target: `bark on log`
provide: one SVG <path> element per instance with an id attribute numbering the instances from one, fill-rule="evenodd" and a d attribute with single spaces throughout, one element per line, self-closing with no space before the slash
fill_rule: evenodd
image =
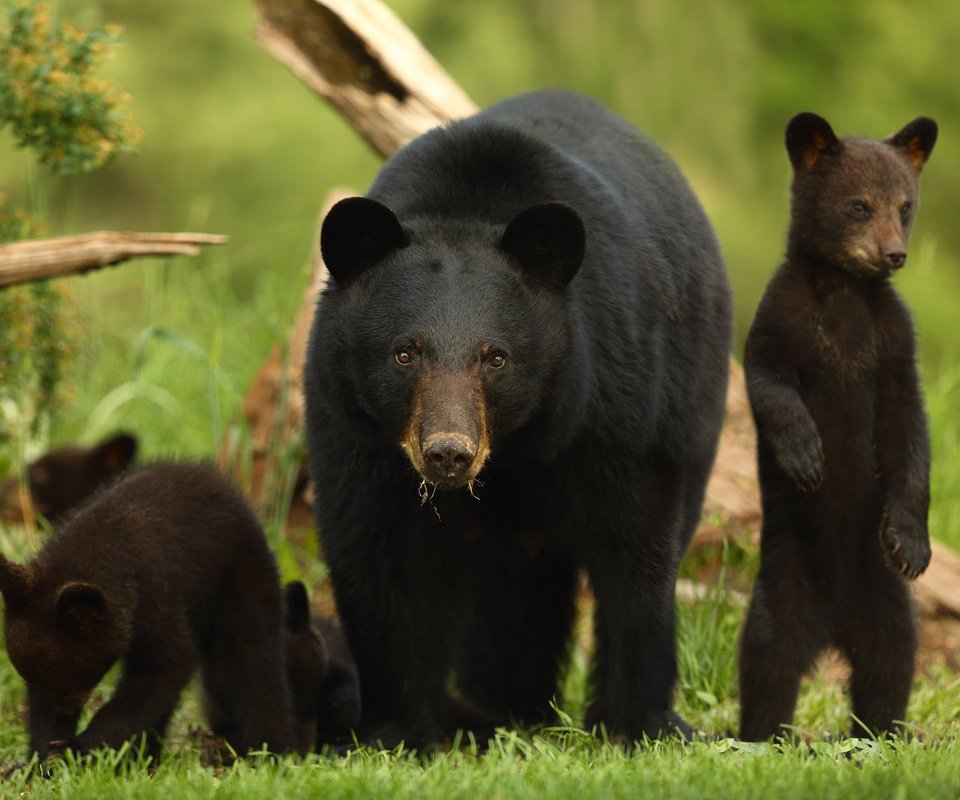
<path id="1" fill-rule="evenodd" d="M 447 74 L 392 11 L 376 0 L 255 0 L 263 19 L 254 33 L 259 42 L 302 81 L 341 112 L 374 149 L 386 157 L 431 127 L 473 114 L 478 107 Z"/>
<path id="2" fill-rule="evenodd" d="M 224 244 L 229 240 L 227 236 L 197 233 L 136 233 L 101 231 L 81 235 L 31 240 L 0 246 L 0 287 L 22 283 L 83 273 L 139 256 L 178 255 L 196 256 L 201 245 Z"/>

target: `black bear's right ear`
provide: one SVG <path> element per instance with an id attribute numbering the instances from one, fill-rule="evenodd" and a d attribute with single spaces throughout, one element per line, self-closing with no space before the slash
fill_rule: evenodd
<path id="1" fill-rule="evenodd" d="M 840 148 L 840 142 L 828 122 L 820 116 L 810 112 L 803 112 L 796 115 L 789 121 L 785 133 L 785 142 L 791 163 L 795 171 L 812 168 L 824 153 L 834 152 Z"/>
<path id="2" fill-rule="evenodd" d="M 320 242 L 321 252 L 324 262 L 335 281 L 344 287 L 392 251 L 405 246 L 408 242 L 407 236 L 394 213 L 380 202 L 364 197 L 354 197 L 342 200 L 335 204 L 328 213 L 322 224 Z"/>
<path id="3" fill-rule="evenodd" d="M 55 602 L 55 615 L 58 626 L 65 630 L 70 634 L 79 638 L 89 638 L 100 632 L 110 617 L 106 599 L 102 591 L 95 585 L 82 582 L 67 582 L 60 587 Z"/>
<path id="4" fill-rule="evenodd" d="M 569 205 L 559 202 L 549 202 L 531 206 L 519 213 L 507 226 L 499 245 L 501 250 L 516 259 L 525 275 L 534 285 L 557 290 L 564 288 L 572 279 L 581 266 L 585 250 L 585 229 L 577 212 Z"/>
<path id="5" fill-rule="evenodd" d="M 128 434 L 119 434 L 109 439 L 105 440 L 96 446 L 92 454 L 93 463 L 105 474 L 116 474 L 127 468 L 134 460 L 138 447 L 137 439 L 133 436 Z"/>
<path id="6" fill-rule="evenodd" d="M 285 607 L 286 611 L 285 620 L 287 629 L 291 631 L 305 630 L 310 624 L 310 607 L 308 593 L 303 582 L 296 580 L 288 583 L 285 588 Z"/>
<path id="7" fill-rule="evenodd" d="M 885 142 L 903 151 L 914 168 L 916 172 L 920 171 L 927 160 L 937 140 L 938 130 L 937 122 L 928 117 L 918 117 L 909 123 L 901 130 L 884 139 Z"/>

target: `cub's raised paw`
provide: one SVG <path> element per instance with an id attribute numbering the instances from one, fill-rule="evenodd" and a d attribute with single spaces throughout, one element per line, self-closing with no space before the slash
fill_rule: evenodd
<path id="1" fill-rule="evenodd" d="M 880 539 L 887 565 L 908 579 L 913 580 L 925 571 L 930 562 L 931 552 L 926 526 L 919 524 L 913 516 L 887 509 L 882 520 L 880 530 Z"/>
<path id="2" fill-rule="evenodd" d="M 800 489 L 806 492 L 816 491 L 822 484 L 825 478 L 825 457 L 820 439 L 817 435 L 815 438 L 800 438 L 794 439 L 780 448 L 779 457 L 780 465 L 784 470 L 794 481 Z"/>

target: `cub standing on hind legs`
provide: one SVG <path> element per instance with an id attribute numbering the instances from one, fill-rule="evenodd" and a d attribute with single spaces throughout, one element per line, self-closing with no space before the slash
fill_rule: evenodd
<path id="1" fill-rule="evenodd" d="M 883 141 L 836 137 L 827 121 L 809 112 L 795 115 L 786 129 L 786 146 L 794 169 L 791 221 L 786 258 L 766 289 L 746 342 L 745 366 L 749 396 L 758 434 L 758 462 L 763 514 L 760 570 L 742 636 L 740 661 L 741 737 L 752 741 L 770 738 L 791 722 L 801 678 L 824 647 L 836 646 L 850 662 L 854 733 L 896 731 L 904 719 L 913 673 L 917 637 L 907 582 L 923 572 L 931 558 L 926 521 L 929 503 L 929 441 L 915 359 L 914 335 L 910 315 L 888 279 L 906 260 L 906 245 L 918 204 L 919 174 L 936 141 L 937 125 L 922 116 Z"/>

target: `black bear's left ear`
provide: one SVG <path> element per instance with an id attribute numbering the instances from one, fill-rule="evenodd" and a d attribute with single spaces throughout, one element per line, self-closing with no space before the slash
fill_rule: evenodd
<path id="1" fill-rule="evenodd" d="M 884 141 L 897 148 L 903 150 L 916 172 L 920 171 L 927 160 L 936 142 L 938 131 L 938 127 L 935 121 L 928 117 L 921 116 L 913 120 L 898 132 L 887 137 Z"/>
<path id="2" fill-rule="evenodd" d="M 320 242 L 322 257 L 331 275 L 338 284 L 345 286 L 392 251 L 405 246 L 408 242 L 407 236 L 393 211 L 377 201 L 363 197 L 355 197 L 342 200 L 335 204 L 328 213 L 322 224 Z"/>
<path id="3" fill-rule="evenodd" d="M 564 288 L 572 279 L 581 265 L 585 250 L 585 229 L 577 212 L 569 205 L 559 202 L 549 202 L 531 206 L 518 214 L 507 226 L 499 245 L 500 249 L 517 260 L 526 277 L 535 285 L 556 290 Z"/>
<path id="4" fill-rule="evenodd" d="M 107 602 L 103 592 L 95 585 L 82 582 L 67 582 L 60 587 L 55 602 L 55 614 L 58 625 L 72 635 L 81 638 L 90 638 L 103 628 L 109 617 Z"/>
<path id="5" fill-rule="evenodd" d="M 310 607 L 308 594 L 305 585 L 300 580 L 294 580 L 286 584 L 285 591 L 285 622 L 288 630 L 293 631 L 306 629 L 310 623 Z"/>
<path id="6" fill-rule="evenodd" d="M 785 143 L 791 163 L 795 171 L 812 168 L 823 154 L 837 151 L 841 145 L 830 125 L 824 118 L 811 112 L 802 112 L 791 118 L 785 131 Z"/>

